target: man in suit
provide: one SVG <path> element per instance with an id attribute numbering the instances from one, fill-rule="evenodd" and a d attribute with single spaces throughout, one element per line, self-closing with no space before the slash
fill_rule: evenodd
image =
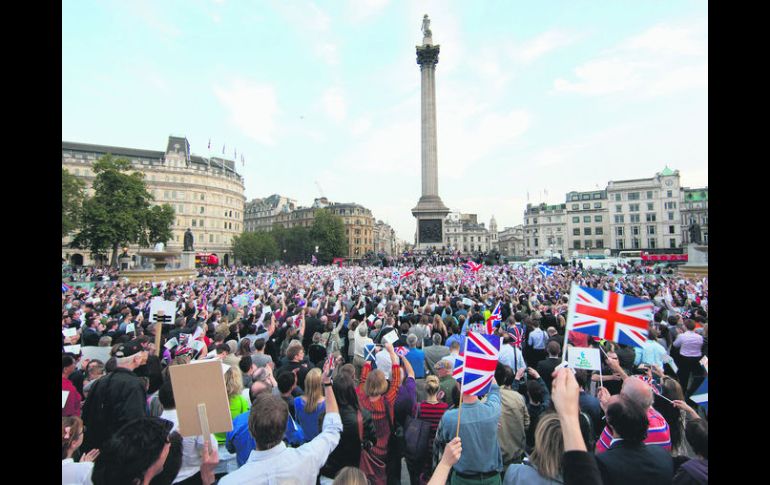
<path id="1" fill-rule="evenodd" d="M 548 357 L 538 362 L 536 369 L 542 378 L 547 388 L 550 389 L 552 379 L 551 375 L 555 369 L 562 361 L 560 356 L 561 352 L 561 348 L 558 342 L 554 341 L 549 341 L 546 347 Z"/>
<path id="2" fill-rule="evenodd" d="M 610 397 L 606 416 L 607 426 L 611 431 L 613 438 L 612 444 L 606 452 L 595 455 L 604 485 L 619 484 L 627 485 L 661 483 L 671 483 L 674 469 L 673 462 L 669 452 L 658 446 L 646 446 L 644 442 L 649 424 L 645 408 L 626 396 L 622 394 Z"/>

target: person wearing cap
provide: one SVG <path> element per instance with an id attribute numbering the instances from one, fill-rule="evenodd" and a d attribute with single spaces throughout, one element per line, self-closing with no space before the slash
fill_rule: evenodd
<path id="1" fill-rule="evenodd" d="M 135 339 L 124 344 L 119 345 L 114 354 L 117 366 L 115 370 L 94 384 L 83 406 L 82 414 L 86 430 L 83 447 L 83 452 L 95 448 L 101 449 L 103 444 L 124 424 L 133 419 L 146 416 L 146 387 L 143 380 L 134 373 L 135 369 L 145 364 L 148 356 L 139 341 Z"/>

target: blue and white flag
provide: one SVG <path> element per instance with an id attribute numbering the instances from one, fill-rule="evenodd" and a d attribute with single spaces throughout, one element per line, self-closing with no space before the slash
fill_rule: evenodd
<path id="1" fill-rule="evenodd" d="M 537 267 L 538 271 L 544 276 L 546 277 L 554 275 L 555 269 L 547 265 L 541 264 L 540 263 Z"/>
<path id="2" fill-rule="evenodd" d="M 374 344 L 366 344 L 364 347 L 364 355 L 365 361 L 374 362 L 375 362 L 375 351 L 376 345 Z"/>
<path id="3" fill-rule="evenodd" d="M 708 378 L 705 378 L 703 382 L 690 398 L 694 402 L 698 404 L 708 410 Z"/>

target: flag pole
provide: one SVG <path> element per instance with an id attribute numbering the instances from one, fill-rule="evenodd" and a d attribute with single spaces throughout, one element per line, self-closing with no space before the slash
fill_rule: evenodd
<path id="1" fill-rule="evenodd" d="M 463 366 L 463 374 L 461 378 L 460 399 L 458 414 L 458 419 L 456 429 L 456 437 L 459 437 L 459 434 L 461 415 L 463 399 L 463 393 L 465 376 L 465 356 L 467 353 L 467 347 L 468 339 L 467 335 L 464 341 Z"/>
<path id="2" fill-rule="evenodd" d="M 576 293 L 577 285 L 574 283 L 571 284 L 570 292 L 568 312 L 565 327 L 565 338 L 562 358 L 562 362 L 566 362 L 570 328 L 571 316 L 573 312 L 576 301 Z"/>

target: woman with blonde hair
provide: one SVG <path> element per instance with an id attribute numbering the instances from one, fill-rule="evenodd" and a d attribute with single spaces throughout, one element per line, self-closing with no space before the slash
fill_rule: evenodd
<path id="1" fill-rule="evenodd" d="M 424 452 L 422 463 L 417 463 L 417 469 L 409 468 L 412 483 L 417 483 L 417 478 L 419 475 L 419 483 L 425 483 L 429 480 L 432 473 L 432 461 L 431 459 L 434 439 L 437 429 L 442 417 L 448 408 L 448 404 L 442 400 L 443 396 L 443 391 L 441 390 L 439 378 L 433 375 L 428 375 L 425 380 L 425 391 L 427 395 L 426 399 L 418 404 L 415 417 L 427 422 L 431 425 L 427 448 Z"/>
<path id="2" fill-rule="evenodd" d="M 564 445 L 559 416 L 553 411 L 540 416 L 535 433 L 535 447 L 528 460 L 521 464 L 511 464 L 506 471 L 503 485 L 529 484 L 540 485 L 554 485 L 563 483 L 562 459 L 564 452 Z"/>
<path id="3" fill-rule="evenodd" d="M 322 380 L 322 371 L 317 368 L 313 368 L 306 374 L 303 388 L 305 394 L 294 399 L 295 415 L 304 433 L 305 442 L 309 442 L 319 434 L 319 416 L 325 412 L 325 400 L 321 382 Z"/>
<path id="4" fill-rule="evenodd" d="M 230 412 L 232 419 L 250 410 L 250 402 L 243 394 L 243 380 L 242 373 L 239 367 L 239 358 L 234 356 L 229 356 L 224 359 L 223 363 L 230 367 L 225 374 L 225 383 L 229 404 Z M 215 470 L 215 474 L 228 473 L 237 469 L 236 455 L 228 452 L 225 445 L 227 432 L 221 432 L 219 433 L 214 433 L 219 447 L 219 455 L 220 461 Z"/>
<path id="5" fill-rule="evenodd" d="M 341 469 L 333 481 L 333 485 L 369 485 L 366 475 L 357 467 L 348 466 Z"/>
<path id="6" fill-rule="evenodd" d="M 99 449 L 93 449 L 81 457 L 79 462 L 74 462 L 72 457 L 75 452 L 81 445 L 83 441 L 84 426 L 82 420 L 76 416 L 62 417 L 62 483 L 71 484 L 89 484 L 94 462 L 99 453 Z"/>

